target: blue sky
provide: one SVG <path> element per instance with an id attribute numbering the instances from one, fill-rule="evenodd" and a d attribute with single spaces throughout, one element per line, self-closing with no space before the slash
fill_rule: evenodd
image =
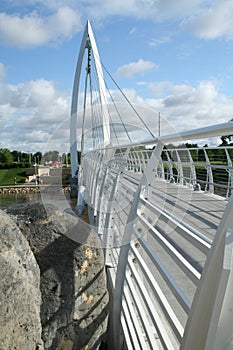
<path id="1" fill-rule="evenodd" d="M 176 130 L 185 130 L 227 121 L 233 117 L 233 2 L 229 0 L 118 0 L 79 0 L 36 0 L 1 0 L 0 7 L 0 123 L 1 131 L 0 146 L 27 152 L 44 151 L 46 147 L 58 147 L 68 152 L 68 121 L 70 112 L 71 92 L 80 43 L 87 18 L 91 23 L 101 58 L 104 64 L 131 101 L 153 111 L 156 115 L 160 112 L 164 120 L 168 121 Z M 54 134 L 57 144 L 51 145 L 50 140 Z"/>

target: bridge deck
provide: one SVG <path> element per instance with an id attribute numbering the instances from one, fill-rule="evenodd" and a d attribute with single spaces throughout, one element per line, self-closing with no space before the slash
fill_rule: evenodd
<path id="1" fill-rule="evenodd" d="M 151 188 L 149 195 L 149 200 L 163 210 L 167 212 L 172 216 L 176 217 L 177 220 L 191 227 L 207 238 L 211 240 L 213 239 L 221 219 L 227 203 L 226 199 L 217 195 L 202 191 L 194 191 L 192 186 L 184 186 L 159 179 L 155 179 Z M 132 185 L 138 184 L 141 176 L 141 174 L 131 173 L 127 178 L 132 180 Z"/>
<path id="2" fill-rule="evenodd" d="M 208 238 L 213 239 L 225 209 L 227 201 L 222 197 L 201 191 L 193 191 L 193 187 L 184 187 L 180 185 L 172 184 L 166 182 L 165 186 L 161 188 L 161 181 L 158 180 L 155 187 L 153 189 L 153 200 L 157 202 L 158 205 L 162 206 L 173 215 L 177 217 L 181 221 L 194 228 Z"/>
<path id="3" fill-rule="evenodd" d="M 138 209 L 137 232 L 141 232 L 139 241 L 139 245 L 135 244 L 136 237 L 132 237 L 131 246 L 128 259 L 129 270 L 135 269 L 139 279 L 149 294 L 148 295 L 165 325 L 166 332 L 171 333 L 169 323 L 166 327 L 166 316 L 162 316 L 164 312 L 164 307 L 158 297 L 159 292 L 164 296 L 174 313 L 180 334 L 178 338 L 182 336 L 189 312 L 209 250 L 227 204 L 226 200 L 219 196 L 200 191 L 194 191 L 192 186 L 184 186 L 155 178 L 152 185 L 148 186 L 147 191 L 140 196 Z M 116 224 L 122 225 L 129 212 L 126 205 L 133 200 L 142 173 L 125 172 L 118 189 L 118 193 L 128 193 L 116 201 L 122 209 L 118 209 L 118 217 L 113 218 Z M 153 296 L 154 286 L 151 290 L 152 277 L 156 282 L 158 290 Z M 158 334 L 154 334 L 157 346 L 161 347 Z M 179 342 L 172 341 L 174 350 L 179 348 Z M 110 274 L 114 286 L 114 275 L 113 268 Z M 143 263 L 148 270 L 150 276 L 146 276 Z M 127 284 L 134 283 L 129 276 Z M 132 260 L 135 267 L 130 266 Z M 140 286 L 134 285 L 134 289 Z M 115 253 L 118 255 L 118 248 Z"/>

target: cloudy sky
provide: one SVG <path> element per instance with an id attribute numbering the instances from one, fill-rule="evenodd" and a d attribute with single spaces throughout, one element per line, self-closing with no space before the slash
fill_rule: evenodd
<path id="1" fill-rule="evenodd" d="M 185 130 L 227 121 L 233 117 L 233 4 L 232 0 L 101 0 L 0 0 L 0 123 L 1 131 L 0 146 L 28 152 L 42 151 L 55 133 L 61 148 L 66 151 L 68 136 L 68 121 L 70 113 L 71 93 L 76 63 L 83 31 L 88 18 L 91 22 L 102 61 L 132 103 L 140 104 L 151 110 L 156 117 L 160 111 L 163 120 L 167 121 L 177 130 Z M 160 132 L 164 132 L 162 124 Z"/>

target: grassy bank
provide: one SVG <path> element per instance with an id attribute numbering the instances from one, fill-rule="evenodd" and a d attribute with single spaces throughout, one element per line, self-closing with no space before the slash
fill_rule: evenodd
<path id="1" fill-rule="evenodd" d="M 26 168 L 14 168 L 10 169 L 0 169 L 0 186 L 14 185 L 14 178 L 16 178 L 16 180 L 17 184 L 21 184 L 25 182 L 26 175 L 25 170 L 26 172 Z"/>

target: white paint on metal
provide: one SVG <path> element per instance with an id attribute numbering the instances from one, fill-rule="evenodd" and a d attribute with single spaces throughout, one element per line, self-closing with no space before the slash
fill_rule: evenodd
<path id="1" fill-rule="evenodd" d="M 106 147 L 110 142 L 110 134 L 109 119 L 109 115 L 107 107 L 107 101 L 105 84 L 103 74 L 102 67 L 96 43 L 92 29 L 89 21 L 87 21 L 82 40 L 79 53 L 76 69 L 73 87 L 71 107 L 70 134 L 70 146 L 71 160 L 72 176 L 74 177 L 78 166 L 77 155 L 77 118 L 78 98 L 80 81 L 83 59 L 88 39 L 90 42 L 92 51 L 98 79 L 100 99 L 102 108 L 103 124 L 103 147 Z"/>
<path id="2" fill-rule="evenodd" d="M 138 143 L 111 147 L 106 94 L 100 59 L 91 27 L 88 21 L 82 40 L 76 71 L 73 91 L 71 113 L 71 151 L 72 173 L 74 177 L 77 169 L 77 150 L 76 137 L 78 90 L 83 58 L 87 40 L 91 43 L 100 87 L 103 118 L 103 147 L 84 155 L 81 172 L 81 188 L 93 208 L 91 222 L 95 223 L 107 253 L 106 263 L 113 294 L 113 308 L 111 312 L 114 325 L 111 330 L 114 341 L 114 350 L 122 350 L 121 334 L 123 329 L 126 349 L 137 349 L 198 350 L 227 350 L 232 348 L 233 324 L 233 304 L 232 300 L 233 280 L 233 196 L 229 198 L 228 202 L 215 195 L 193 192 L 190 186 L 183 187 L 180 183 L 196 184 L 197 178 L 196 165 L 188 149 L 188 160 L 183 161 L 179 154 L 180 150 L 176 150 L 179 184 L 165 182 L 163 166 L 168 164 L 171 173 L 175 162 L 168 156 L 166 163 L 161 156 L 165 143 L 206 138 L 233 134 L 233 122 L 226 123 L 151 139 L 144 142 L 140 142 L 140 146 L 152 144 L 156 146 L 149 156 L 146 150 L 135 151 L 134 146 Z M 216 185 L 212 170 L 218 168 L 228 173 L 228 186 L 232 185 L 232 147 L 226 150 L 227 164 L 213 164 L 204 150 L 206 160 L 202 166 L 208 167 L 209 171 L 203 183 L 213 191 Z M 121 244 L 114 247 L 114 238 L 120 231 L 119 227 L 124 228 Z M 190 167 L 190 175 L 185 178 L 184 167 Z M 189 211 L 186 205 L 187 197 L 191 206 Z M 179 196 L 179 191 L 182 187 L 184 196 Z M 226 189 L 227 197 L 231 191 L 230 187 Z M 186 222 L 185 209 L 190 220 Z M 198 254 L 192 255 L 194 249 Z M 159 172 L 163 174 L 159 179 Z"/>

